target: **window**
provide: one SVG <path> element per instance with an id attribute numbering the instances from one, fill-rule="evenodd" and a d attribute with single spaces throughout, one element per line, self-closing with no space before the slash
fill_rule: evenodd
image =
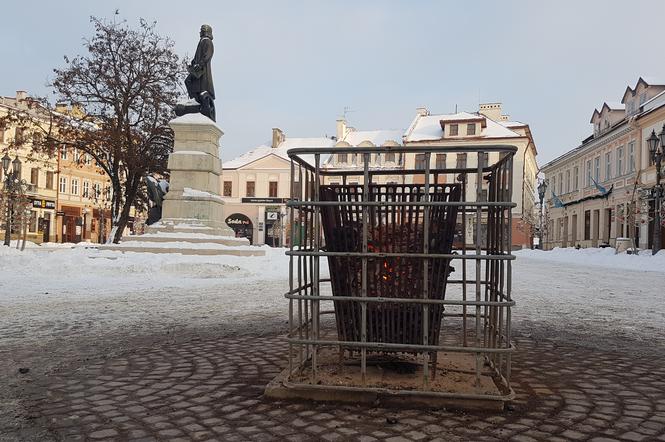
<path id="1" fill-rule="evenodd" d="M 72 178 L 71 182 L 71 186 L 70 193 L 73 195 L 78 195 L 78 179 L 74 178 Z"/>
<path id="2" fill-rule="evenodd" d="M 626 172 L 630 173 L 635 171 L 635 142 L 631 142 L 628 146 L 628 171 Z"/>
<path id="3" fill-rule="evenodd" d="M 79 162 L 80 156 L 77 148 L 74 148 L 73 157 L 73 161 L 75 162 Z"/>
<path id="4" fill-rule="evenodd" d="M 246 184 L 246 196 L 249 197 L 254 197 L 255 195 L 255 182 L 253 181 L 247 181 Z"/>
<path id="5" fill-rule="evenodd" d="M 416 154 L 415 157 L 415 169 L 420 170 L 424 170 L 426 167 L 425 154 Z"/>
<path id="6" fill-rule="evenodd" d="M 17 127 L 15 131 L 15 143 L 19 145 L 23 143 L 24 141 L 24 134 L 25 128 L 21 127 Z"/>
<path id="7" fill-rule="evenodd" d="M 560 196 L 563 192 L 563 173 L 559 173 L 558 178 L 559 185 L 559 189 L 558 193 Z"/>
<path id="8" fill-rule="evenodd" d="M 467 135 L 475 135 L 476 133 L 476 124 L 474 123 L 468 123 L 467 126 Z"/>
<path id="9" fill-rule="evenodd" d="M 38 187 L 39 175 L 39 169 L 37 168 L 31 168 L 31 174 L 30 183 Z"/>
<path id="10" fill-rule="evenodd" d="M 574 188 L 572 188 L 576 191 L 579 190 L 579 168 L 576 166 L 574 169 L 573 174 Z"/>
<path id="11" fill-rule="evenodd" d="M 66 160 L 67 158 L 67 149 L 65 145 L 63 145 L 60 152 L 61 154 L 61 158 L 62 160 Z"/>
<path id="12" fill-rule="evenodd" d="M 67 191 L 67 178 L 61 176 L 59 179 L 59 192 L 62 193 L 66 193 Z"/>
<path id="13" fill-rule="evenodd" d="M 452 124 L 450 125 L 449 126 L 449 135 L 452 136 L 457 136 L 458 134 L 458 124 Z"/>
<path id="14" fill-rule="evenodd" d="M 30 233 L 33 233 L 37 231 L 37 211 L 32 210 L 30 213 L 30 217 L 28 225 L 28 229 Z"/>
<path id="15" fill-rule="evenodd" d="M 586 165 L 586 175 L 585 184 L 587 187 L 592 185 L 591 184 L 591 160 L 587 160 Z"/>
<path id="16" fill-rule="evenodd" d="M 231 197 L 232 195 L 232 182 L 230 181 L 224 181 L 223 186 L 223 196 L 227 197 Z"/>
<path id="17" fill-rule="evenodd" d="M 390 162 L 394 163 L 395 161 L 395 153 L 386 153 L 385 156 L 385 162 Z"/>
<path id="18" fill-rule="evenodd" d="M 566 170 L 566 184 L 565 189 L 566 193 L 569 193 L 571 190 L 570 186 L 571 182 L 571 179 L 570 170 Z"/>
<path id="19" fill-rule="evenodd" d="M 46 174 L 46 188 L 49 189 L 54 189 L 54 173 L 51 171 L 47 171 Z"/>
<path id="20" fill-rule="evenodd" d="M 480 152 L 478 155 L 479 160 L 481 169 L 482 168 L 486 168 L 488 166 L 489 154 L 485 152 Z"/>
<path id="21" fill-rule="evenodd" d="M 101 187 L 100 183 L 94 183 L 93 186 L 93 197 L 97 198 L 101 198 Z"/>
<path id="22" fill-rule="evenodd" d="M 605 163 L 606 167 L 605 174 L 605 180 L 609 180 L 612 178 L 611 173 L 612 173 L 611 156 L 611 152 L 607 152 L 605 155 Z"/>
<path id="23" fill-rule="evenodd" d="M 0 143 L 4 142 L 5 136 L 5 130 L 4 128 L 0 128 Z"/>
<path id="24" fill-rule="evenodd" d="M 594 179 L 598 184 L 600 177 L 600 157 L 596 157 L 594 160 Z"/>
<path id="25" fill-rule="evenodd" d="M 623 167 L 624 147 L 622 146 L 617 149 L 617 161 L 616 176 L 620 176 L 623 175 Z"/>
<path id="26" fill-rule="evenodd" d="M 552 180 L 552 185 L 551 192 L 553 196 L 556 192 L 556 187 L 557 179 L 556 175 L 553 175 Z"/>
<path id="27" fill-rule="evenodd" d="M 465 153 L 458 153 L 456 159 L 456 168 L 459 169 L 465 169 L 467 166 L 467 154 Z"/>
<path id="28" fill-rule="evenodd" d="M 84 181 L 83 184 L 82 193 L 83 191 L 82 196 L 85 198 L 90 198 L 90 184 L 88 181 Z"/>
<path id="29" fill-rule="evenodd" d="M 337 162 L 340 163 L 347 163 L 347 154 L 345 153 L 343 154 L 338 154 L 337 157 Z"/>
<path id="30" fill-rule="evenodd" d="M 446 154 L 436 154 L 436 169 L 445 169 L 446 165 Z"/>
<path id="31" fill-rule="evenodd" d="M 590 240 L 591 238 L 591 212 L 590 210 L 586 210 L 584 214 L 584 239 L 586 240 Z"/>
<path id="32" fill-rule="evenodd" d="M 269 197 L 274 198 L 276 198 L 278 193 L 278 182 L 272 181 L 270 182 L 269 183 Z"/>
<path id="33" fill-rule="evenodd" d="M 92 161 L 92 159 L 90 155 L 89 154 L 85 154 L 84 159 L 85 164 L 87 165 L 91 165 Z"/>

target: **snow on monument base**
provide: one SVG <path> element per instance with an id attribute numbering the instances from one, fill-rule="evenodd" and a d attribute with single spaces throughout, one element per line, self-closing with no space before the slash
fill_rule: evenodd
<path id="1" fill-rule="evenodd" d="M 148 227 L 146 234 L 127 237 L 119 244 L 106 247 L 116 250 L 167 253 L 252 256 L 266 254 L 263 250 L 249 246 L 249 241 L 245 238 L 235 238 L 234 233 L 224 221 L 224 203 L 220 195 L 222 166 L 219 157 L 219 141 L 224 132 L 210 119 L 200 114 L 188 114 L 174 119 L 169 123 L 175 134 L 173 153 L 169 155 L 168 166 L 170 173 L 169 191 L 166 195 L 162 208 L 162 220 Z"/>

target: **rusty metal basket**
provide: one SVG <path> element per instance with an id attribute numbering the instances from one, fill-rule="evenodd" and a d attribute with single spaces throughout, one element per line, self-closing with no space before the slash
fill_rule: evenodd
<path id="1" fill-rule="evenodd" d="M 371 184 L 369 188 L 370 201 L 379 201 L 385 204 L 370 207 L 368 224 L 368 248 L 371 253 L 423 253 L 425 237 L 424 232 L 425 215 L 423 201 L 443 202 L 460 201 L 462 187 L 458 184 L 439 184 L 429 186 L 429 196 L 425 192 L 425 186 L 416 184 Z M 427 277 L 425 278 L 425 259 L 388 256 L 367 260 L 367 297 L 422 299 L 426 282 L 430 299 L 444 299 L 450 259 L 445 258 L 431 258 L 427 260 Z M 423 338 L 423 327 L 427 326 L 428 341 L 433 345 L 438 345 L 443 308 L 441 304 L 431 306 L 428 313 L 429 321 L 423 321 L 423 309 L 420 303 L 371 303 L 367 308 L 367 341 L 406 344 L 420 344 Z M 362 252 L 362 206 L 350 204 L 339 206 L 324 206 L 321 212 L 326 252 Z M 332 256 L 328 258 L 333 296 L 362 297 L 362 259 L 352 256 Z M 429 212 L 429 253 L 451 254 L 458 206 L 433 206 Z M 341 341 L 361 341 L 361 304 L 335 301 L 334 305 L 338 336 Z M 321 201 L 362 202 L 363 185 L 325 185 L 320 188 Z"/>

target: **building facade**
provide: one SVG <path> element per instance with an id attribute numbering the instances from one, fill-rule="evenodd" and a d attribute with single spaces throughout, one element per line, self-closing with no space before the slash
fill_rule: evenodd
<path id="1" fill-rule="evenodd" d="M 549 249 L 556 247 L 586 247 L 615 246 L 617 238 L 629 238 L 635 241 L 636 246 L 644 249 L 652 247 L 653 220 L 654 200 L 645 195 L 654 187 L 656 180 L 655 168 L 650 157 L 646 140 L 654 129 L 659 134 L 665 122 L 665 82 L 641 77 L 634 87 L 627 87 L 620 103 L 606 102 L 593 112 L 590 122 L 593 126 L 593 133 L 578 146 L 545 165 L 541 169 L 547 184 L 544 213 L 544 248 Z"/>
<path id="2" fill-rule="evenodd" d="M 24 130 L 19 127 L 0 128 L 0 152 L 9 154 L 12 158 L 18 157 L 22 163 L 21 178 L 28 183 L 26 195 L 31 205 L 31 213 L 27 220 L 27 240 L 37 243 L 50 242 L 75 242 L 86 241 L 97 242 L 104 239 L 110 230 L 111 223 L 110 208 L 110 192 L 107 179 L 102 170 L 94 165 L 90 157 L 73 149 L 61 148 L 53 155 L 40 155 L 33 151 L 31 140 L 15 145 L 16 137 L 21 137 Z M 26 92 L 18 91 L 14 97 L 0 97 L 0 117 L 13 109 L 26 110 L 30 98 Z M 55 109 L 60 112 L 69 111 L 62 104 Z M 4 224 L 0 228 L 4 235 Z M 34 133 L 39 131 L 28 131 Z"/>
<path id="3" fill-rule="evenodd" d="M 237 237 L 247 237 L 252 244 L 278 246 L 283 246 L 289 244 L 290 221 L 287 216 L 286 203 L 291 196 L 290 191 L 291 167 L 287 152 L 290 148 L 305 147 L 331 147 L 335 141 L 326 137 L 302 138 L 290 138 L 280 129 L 274 128 L 272 132 L 272 140 L 270 145 L 262 145 L 232 160 L 222 163 L 222 195 L 225 205 L 224 209 L 227 223 L 235 232 Z"/>

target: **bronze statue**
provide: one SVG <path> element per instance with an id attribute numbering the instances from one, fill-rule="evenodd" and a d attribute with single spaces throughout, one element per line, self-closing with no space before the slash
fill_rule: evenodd
<path id="1" fill-rule="evenodd" d="M 195 100 L 197 104 L 177 104 L 175 110 L 177 115 L 183 115 L 189 113 L 195 113 L 199 112 L 204 115 L 215 121 L 215 108 L 214 103 L 215 95 L 211 69 L 211 61 L 214 51 L 212 31 L 211 26 L 204 24 L 200 30 L 200 40 L 198 44 L 194 58 L 187 67 L 188 75 L 185 80 L 185 84 L 189 98 Z"/>

